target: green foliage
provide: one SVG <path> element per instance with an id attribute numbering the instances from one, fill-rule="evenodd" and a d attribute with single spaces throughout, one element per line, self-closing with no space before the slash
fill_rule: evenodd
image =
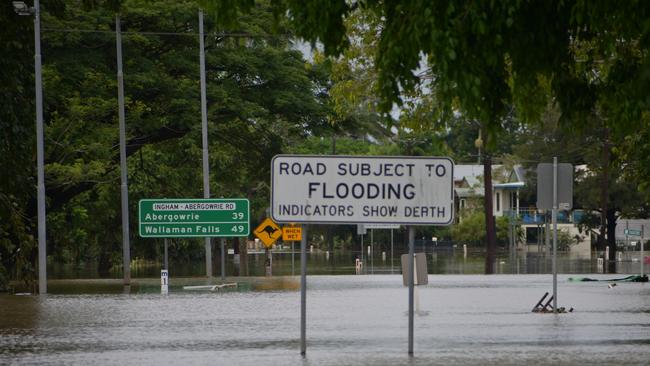
<path id="1" fill-rule="evenodd" d="M 461 243 L 465 243 L 477 246 L 482 245 L 486 239 L 485 221 L 485 217 L 480 211 L 473 211 L 462 217 L 460 223 L 456 224 L 451 227 L 451 236 L 454 241 Z M 508 218 L 501 216 L 496 219 L 496 225 L 497 241 L 503 244 L 507 242 L 510 222 Z"/>
<path id="2" fill-rule="evenodd" d="M 0 74 L 0 102 L 2 106 L 0 110 L 0 170 L 2 176 L 0 180 L 0 291 L 8 287 L 8 278 L 15 276 L 14 263 L 29 262 L 32 258 L 31 249 L 34 245 L 34 232 L 31 226 L 31 218 L 25 219 L 31 207 L 27 204 L 30 196 L 36 188 L 35 165 L 35 115 L 33 111 L 34 81 L 33 76 L 34 64 L 33 51 L 34 51 L 32 18 L 19 16 L 14 12 L 10 1 L 0 6 Z M 25 278 L 33 278 L 33 265 L 29 269 L 24 266 Z"/>
<path id="3" fill-rule="evenodd" d="M 121 2 L 86 2 L 88 6 L 42 7 L 45 120 L 48 253 L 55 261 L 79 264 L 98 262 L 101 274 L 118 269 L 121 261 L 121 235 L 115 44 L 113 8 L 119 4 L 123 33 L 128 169 L 132 256 L 151 258 L 157 254 L 156 245 L 137 237 L 137 203 L 140 198 L 163 197 L 203 197 L 201 170 L 202 157 L 198 67 L 197 10 L 194 2 L 129 0 Z M 281 24 L 274 23 L 270 6 L 252 8 L 253 13 L 240 18 L 241 31 L 248 37 L 224 37 L 210 20 L 206 18 L 206 51 L 211 191 L 213 196 L 251 198 L 253 217 L 262 215 L 268 203 L 269 158 L 310 135 L 329 130 L 323 84 L 327 74 L 321 67 L 307 67 L 300 52 L 293 50 L 288 37 L 267 37 L 274 28 L 283 32 Z M 1 147 L 3 170 L 13 172 L 9 180 L 1 179 L 0 205 L 0 288 L 7 277 L 33 278 L 35 254 L 34 246 L 35 196 L 33 169 L 33 119 L 29 105 L 33 97 L 29 67 L 34 52 L 29 48 L 29 18 L 10 19 L 4 12 L 1 19 L 8 34 L 27 36 L 0 43 L 6 54 L 16 54 L 15 60 L 4 56 L 0 78 L 16 90 L 2 95 L 9 107 L 3 109 Z M 187 240 L 181 243 L 190 253 L 188 257 L 201 256 L 201 243 Z"/>
<path id="4" fill-rule="evenodd" d="M 268 202 L 269 158 L 278 153 L 401 155 L 451 155 L 457 160 L 474 160 L 479 129 L 489 154 L 515 154 L 531 166 L 554 156 L 574 164 L 589 163 L 589 171 L 576 186 L 576 203 L 587 210 L 600 210 L 600 185 L 607 178 L 609 210 L 618 215 L 647 216 L 650 193 L 650 100 L 647 91 L 650 71 L 650 3 L 639 1 L 437 1 L 262 1 L 203 0 L 198 2 L 211 16 L 206 17 L 211 185 L 212 196 L 249 197 L 254 218 L 262 217 Z M 119 263 L 121 248 L 115 64 L 114 12 L 119 9 L 123 27 L 131 219 L 135 217 L 137 200 L 146 197 L 202 197 L 197 24 L 195 1 L 96 0 L 68 2 L 52 0 L 42 6 L 49 251 L 56 260 L 74 262 L 98 261 L 105 272 Z M 33 278 L 35 255 L 35 205 L 32 18 L 16 16 L 9 5 L 0 9 L 0 78 L 2 107 L 0 117 L 0 170 L 11 173 L 0 181 L 0 289 L 8 277 Z M 479 215 L 473 214 L 451 233 L 461 241 L 485 237 Z M 314 63 L 306 63 L 293 44 L 294 34 L 322 47 L 323 53 L 314 50 Z M 134 238 L 134 257 L 151 257 L 158 253 L 152 243 Z M 177 244 L 180 251 L 200 256 L 200 243 L 188 240 Z M 508 226 L 500 218 L 496 224 L 501 241 Z M 601 161 L 603 148 L 611 150 L 611 160 Z M 399 118 L 395 121 L 394 105 L 399 105 Z M 137 232 L 134 219 L 131 232 Z"/>

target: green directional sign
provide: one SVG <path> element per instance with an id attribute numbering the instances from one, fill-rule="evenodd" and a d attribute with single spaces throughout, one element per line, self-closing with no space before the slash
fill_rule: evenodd
<path id="1" fill-rule="evenodd" d="M 624 232 L 626 235 L 637 236 L 641 236 L 641 230 L 627 229 L 625 229 Z"/>
<path id="2" fill-rule="evenodd" d="M 249 199 L 141 199 L 139 203 L 139 236 L 144 237 L 243 237 L 248 236 L 250 231 L 249 208 Z"/>

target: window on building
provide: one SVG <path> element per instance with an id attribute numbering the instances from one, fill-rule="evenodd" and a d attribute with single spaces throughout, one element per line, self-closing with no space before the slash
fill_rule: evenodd
<path id="1" fill-rule="evenodd" d="M 466 201 L 465 199 L 461 199 L 459 205 L 459 207 L 461 210 L 465 208 L 466 206 Z"/>
<path id="2" fill-rule="evenodd" d="M 501 201 L 500 192 L 496 192 L 496 210 L 497 212 L 501 211 Z"/>

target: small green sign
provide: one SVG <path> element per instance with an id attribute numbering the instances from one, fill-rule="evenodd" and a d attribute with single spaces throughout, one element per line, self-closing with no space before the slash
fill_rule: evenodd
<path id="1" fill-rule="evenodd" d="M 641 236 L 641 230 L 626 229 L 624 230 L 625 234 L 626 235 L 637 236 Z"/>
<path id="2" fill-rule="evenodd" d="M 250 234 L 249 204 L 248 199 L 141 199 L 139 203 L 139 236 L 144 237 L 244 237 Z"/>

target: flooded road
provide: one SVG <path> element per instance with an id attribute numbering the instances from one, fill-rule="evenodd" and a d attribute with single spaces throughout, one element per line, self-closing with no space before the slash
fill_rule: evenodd
<path id="1" fill-rule="evenodd" d="M 415 319 L 415 358 L 407 356 L 407 292 L 399 275 L 351 276 L 309 276 L 307 299 L 307 357 L 299 355 L 299 303 L 298 279 L 290 277 L 256 280 L 233 291 L 210 293 L 183 291 L 177 282 L 168 295 L 161 295 L 155 281 L 133 286 L 130 294 L 83 294 L 36 296 L 0 295 L 0 364 L 85 365 L 162 364 L 273 365 L 445 365 L 454 364 L 541 365 L 546 364 L 647 365 L 650 359 L 650 286 L 646 283 L 620 283 L 610 289 L 607 282 L 568 282 L 569 275 L 559 276 L 559 306 L 576 308 L 571 314 L 534 314 L 529 311 L 544 293 L 551 290 L 551 277 L 547 275 L 429 275 L 429 285 L 418 288 L 419 311 Z M 589 275 L 596 278 L 612 278 L 616 275 Z"/>
<path id="2" fill-rule="evenodd" d="M 566 274 L 601 273 L 638 274 L 640 270 L 640 256 L 638 252 L 623 252 L 620 261 L 610 261 L 607 266 L 598 265 L 598 256 L 595 252 L 586 257 L 572 255 L 561 251 L 558 255 L 558 272 Z M 470 251 L 464 255 L 462 248 L 453 250 L 426 251 L 429 274 L 485 274 L 485 252 L 480 250 Z M 494 267 L 497 274 L 550 274 L 552 267 L 552 256 L 546 253 L 524 252 L 509 253 L 499 252 Z M 359 256 L 359 252 L 338 252 L 330 256 L 321 250 L 308 253 L 308 273 L 322 275 L 344 275 L 355 274 L 355 258 Z M 391 263 L 391 252 L 387 250 L 385 258 L 379 250 L 370 257 L 365 251 L 363 257 L 363 274 L 380 274 L 401 273 L 400 262 L 400 255 L 406 252 L 407 248 L 399 248 L 394 251 Z M 232 254 L 226 256 L 226 276 L 264 276 L 266 255 L 262 252 L 248 253 L 246 267 L 236 263 Z M 300 254 L 298 250 L 294 252 L 285 249 L 281 251 L 273 250 L 273 275 L 289 275 L 298 274 Z M 47 270 L 50 279 L 100 278 L 96 267 L 79 268 L 63 265 L 49 265 Z M 169 271 L 171 277 L 196 277 L 205 275 L 205 260 L 201 259 L 191 262 L 177 262 L 170 258 Z M 132 277 L 160 277 L 161 264 L 154 262 L 139 263 L 134 261 L 131 267 Z M 221 272 L 219 255 L 213 259 L 213 275 L 219 277 Z M 122 273 L 120 268 L 110 274 L 111 278 L 122 278 Z M 650 265 L 645 266 L 650 270 Z"/>

